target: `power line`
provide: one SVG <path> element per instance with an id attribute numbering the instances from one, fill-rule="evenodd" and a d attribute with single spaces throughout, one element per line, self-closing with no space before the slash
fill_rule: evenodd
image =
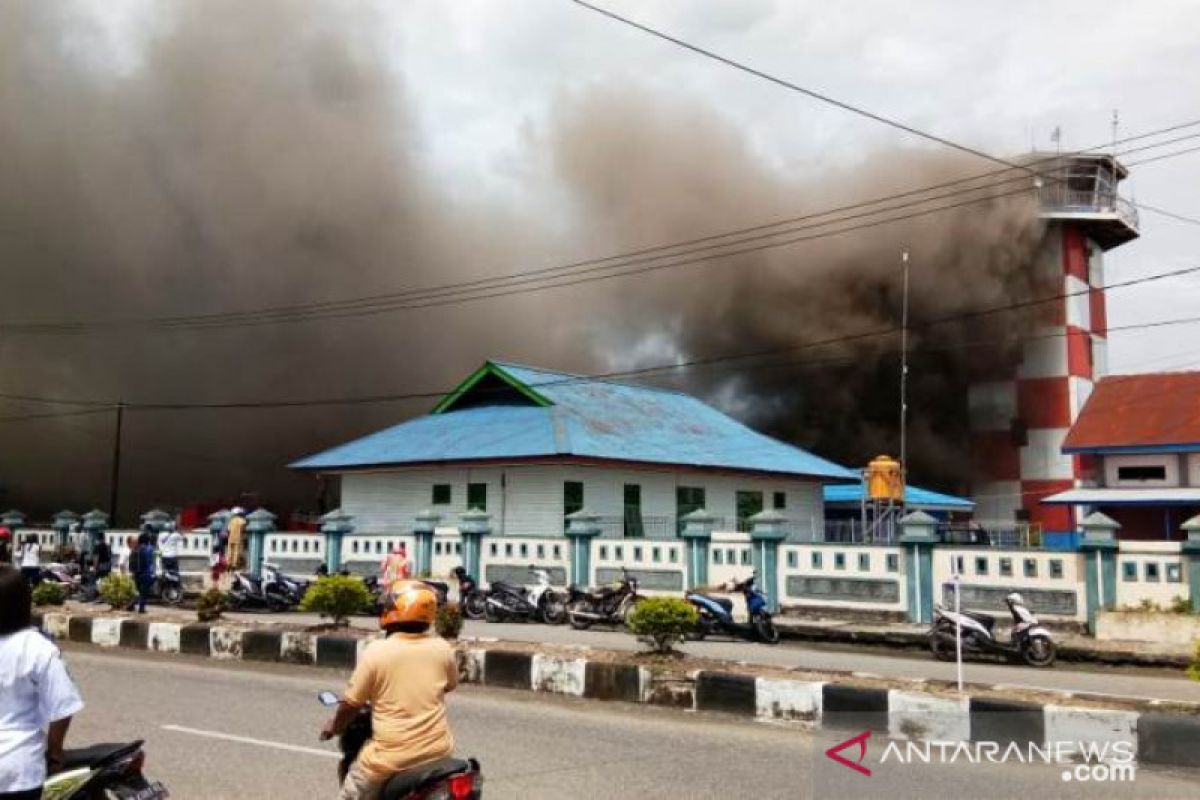
<path id="1" fill-rule="evenodd" d="M 103 405 L 103 408 L 90 408 L 81 410 L 40 413 L 0 417 L 0 423 L 76 417 L 107 412 L 116 406 L 109 404 L 87 403 L 88 406 Z M 26 399 L 27 402 L 48 402 L 38 400 Z"/>
<path id="2" fill-rule="evenodd" d="M 722 355 L 586 376 L 574 376 L 543 382 L 538 386 L 548 386 L 609 380 L 750 359 L 875 338 L 896 333 L 898 328 L 888 327 L 783 347 Z M 420 399 L 435 399 L 447 395 L 452 389 L 433 391 L 305 400 L 253 401 L 205 403 L 124 402 L 126 410 L 210 410 L 333 406 L 338 405 L 357 405 Z M 1094 287 L 999 305 L 945 316 L 912 325 L 915 330 L 1012 311 L 1102 291 L 1116 290 L 1200 272 L 1200 266 L 1192 266 Z M 15 395 L 27 402 L 41 402 L 55 404 L 104 405 L 107 409 L 116 406 L 113 402 L 90 399 L 83 400 Z"/>
<path id="3" fill-rule="evenodd" d="M 342 300 L 242 311 L 127 320 L 43 323 L 0 323 L 0 328 L 16 333 L 75 334 L 94 329 L 156 327 L 199 329 L 236 327 L 377 314 L 458 303 L 516 294 L 512 291 L 490 291 L 543 281 L 560 281 L 530 288 L 534 290 L 557 288 L 587 282 L 569 280 L 575 276 L 610 270 L 624 270 L 593 279 L 598 280 L 643 272 L 624 268 L 721 248 L 738 247 L 747 243 L 908 208 L 963 194 L 983 191 L 1025 179 L 1019 176 L 838 218 L 820 219 L 844 211 L 877 206 L 891 199 L 917 196 L 939 188 L 960 185 L 1018 168 L 1035 175 L 1061 181 L 1053 175 L 1058 169 L 1038 171 L 1031 167 L 1046 162 L 1060 162 L 1061 155 L 1041 158 L 1027 165 L 970 176 L 919 189 L 779 221 L 595 259 L 455 283 Z M 671 268 L 765 248 L 707 253 L 698 259 L 671 261 L 654 268 Z M 1200 119 L 1132 136 L 1116 142 L 1128 143 L 1199 125 Z M 813 236 L 771 243 L 765 246 L 783 246 L 811 239 L 843 234 L 860 228 L 848 227 Z M 716 240 L 764 231 L 806 220 L 817 220 L 809 225 L 772 231 L 734 241 L 721 242 Z M 1162 142 L 1127 149 L 1123 154 L 1151 149 L 1199 136 L 1191 134 Z M 876 221 L 872 224 L 886 224 L 919 215 L 905 215 Z M 982 196 L 971 202 L 990 202 L 1007 194 Z M 711 243 L 691 250 L 672 253 L 667 251 L 702 243 Z M 927 212 L 952 209 L 965 204 L 949 204 Z M 1107 143 L 1075 152 L 1080 154 L 1113 144 Z"/>

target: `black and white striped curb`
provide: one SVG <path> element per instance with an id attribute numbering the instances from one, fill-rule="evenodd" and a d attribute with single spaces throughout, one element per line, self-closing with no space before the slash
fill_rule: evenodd
<path id="1" fill-rule="evenodd" d="M 988 697 L 950 697 L 922 691 L 859 686 L 831 681 L 801 681 L 701 670 L 684 675 L 637 665 L 544 654 L 468 646 L 461 650 L 461 668 L 465 682 L 591 699 L 650 704 L 706 712 L 722 712 L 763 721 L 799 721 L 821 728 L 876 731 L 891 738 L 939 742 L 1059 742 L 1126 743 L 1140 762 L 1194 767 L 1200 746 L 1200 715 L 995 699 Z M 206 624 L 148 622 L 129 618 L 76 616 L 49 612 L 38 619 L 43 630 L 56 639 L 105 647 L 196 655 L 215 659 L 282 662 L 352 670 L 362 649 L 374 639 Z"/>

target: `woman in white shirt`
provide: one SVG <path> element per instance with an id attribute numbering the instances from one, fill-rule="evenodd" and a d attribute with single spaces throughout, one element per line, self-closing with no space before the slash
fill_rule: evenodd
<path id="1" fill-rule="evenodd" d="M 83 703 L 63 664 L 57 647 L 31 624 L 31 591 L 28 584 L 16 570 L 3 565 L 0 569 L 0 798 L 7 800 L 38 800 L 46 777 L 61 767 L 64 741 L 72 717 L 83 708 Z"/>
<path id="2" fill-rule="evenodd" d="M 26 537 L 19 553 L 19 563 L 22 574 L 30 586 L 37 586 L 41 581 L 40 552 L 40 546 L 36 535 L 30 533 Z"/>

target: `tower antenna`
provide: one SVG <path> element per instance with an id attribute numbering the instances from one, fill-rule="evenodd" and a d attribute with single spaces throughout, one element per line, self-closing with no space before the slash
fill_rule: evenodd
<path id="1" fill-rule="evenodd" d="M 902 253 L 902 282 L 901 358 L 900 391 L 900 444 L 899 448 L 901 484 L 902 488 L 906 487 L 907 462 L 906 457 L 907 438 L 906 433 L 908 409 L 907 398 L 908 364 L 908 326 L 909 304 L 909 253 L 906 248 Z"/>

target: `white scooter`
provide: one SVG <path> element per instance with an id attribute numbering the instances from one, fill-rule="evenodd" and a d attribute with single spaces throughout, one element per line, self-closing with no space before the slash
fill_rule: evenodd
<path id="1" fill-rule="evenodd" d="M 549 572 L 531 565 L 529 569 L 535 580 L 535 584 L 518 586 L 504 581 L 492 581 L 485 603 L 485 619 L 491 622 L 511 620 L 539 620 L 547 624 L 561 624 L 567 617 L 564 597 L 552 587 Z"/>
<path id="2" fill-rule="evenodd" d="M 1005 599 L 1014 621 L 1008 642 L 1001 642 L 995 636 L 994 630 L 996 618 L 990 615 L 968 611 L 956 612 L 937 606 L 929 636 L 931 651 L 940 660 L 954 660 L 956 656 L 956 630 L 961 629 L 962 653 L 1002 655 L 1008 658 L 1022 658 L 1029 666 L 1042 667 L 1050 666 L 1056 658 L 1056 645 L 1049 630 L 1042 626 L 1035 615 L 1029 610 L 1020 594 L 1011 592 Z"/>

